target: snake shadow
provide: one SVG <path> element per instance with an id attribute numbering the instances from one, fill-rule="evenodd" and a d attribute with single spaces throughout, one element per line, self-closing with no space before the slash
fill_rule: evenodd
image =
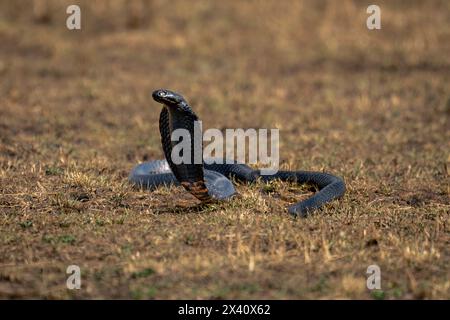
<path id="1" fill-rule="evenodd" d="M 191 205 L 178 204 L 174 205 L 161 206 L 154 209 L 154 213 L 159 215 L 170 214 L 178 214 L 176 215 L 185 214 L 185 215 L 192 214 L 205 214 L 213 212 L 225 207 L 223 203 L 214 202 L 212 203 L 199 203 Z"/>

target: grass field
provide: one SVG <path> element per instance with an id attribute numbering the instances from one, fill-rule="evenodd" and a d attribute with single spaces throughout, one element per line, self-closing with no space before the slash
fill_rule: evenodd
<path id="1" fill-rule="evenodd" d="M 29 1 L 2 1 L 0 10 L 0 298 L 44 298 L 229 299 L 233 298 L 306 299 L 322 298 L 407 299 L 450 299 L 450 226 L 449 222 L 450 126 L 450 3 L 446 1 L 376 1 L 382 11 L 382 30 L 369 31 L 366 27 L 366 1 L 175 1 L 149 0 L 129 23 L 121 1 L 77 1 L 82 11 L 82 31 L 67 30 L 65 8 L 74 1 L 50 1 L 48 18 L 34 20 Z M 159 104 L 152 101 L 150 91 L 161 87 L 183 92 L 207 128 L 279 128 L 282 168 L 328 171 L 346 179 L 347 195 L 306 219 L 292 219 L 285 208 L 310 194 L 309 188 L 284 183 L 239 185 L 237 189 L 241 197 L 230 202 L 203 207 L 182 188 L 160 189 L 152 193 L 134 189 L 126 182 L 130 169 L 139 162 L 163 157 L 158 129 Z M 374 264 L 381 266 L 381 290 L 371 291 L 366 288 L 367 266 Z M 82 284 L 81 290 L 66 289 L 67 265 L 80 265 Z"/>

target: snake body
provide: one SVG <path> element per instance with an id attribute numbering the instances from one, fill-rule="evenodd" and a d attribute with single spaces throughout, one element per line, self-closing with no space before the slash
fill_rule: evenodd
<path id="1" fill-rule="evenodd" d="M 345 192 L 345 184 L 342 179 L 328 173 L 305 171 L 279 171 L 272 175 L 262 175 L 259 170 L 250 167 L 244 164 L 233 161 L 214 161 L 218 159 L 206 159 L 191 163 L 174 163 L 171 156 L 173 149 L 177 143 L 171 140 L 173 130 L 180 129 L 187 130 L 191 137 L 201 136 L 201 132 L 195 136 L 195 131 L 200 129 L 194 126 L 194 122 L 199 119 L 187 102 L 180 94 L 164 89 L 153 91 L 152 96 L 155 101 L 164 105 L 160 114 L 159 125 L 162 145 L 166 160 L 155 160 L 142 163 L 133 168 L 129 176 L 130 182 L 138 186 L 150 189 L 154 189 L 160 186 L 180 185 L 197 198 L 203 202 L 208 202 L 229 199 L 237 193 L 231 179 L 243 182 L 254 182 L 258 180 L 266 182 L 276 179 L 304 184 L 316 185 L 319 191 L 307 199 L 290 206 L 287 210 L 293 215 L 305 217 L 308 213 L 334 199 L 341 197 Z M 190 159 L 194 159 L 199 156 L 203 157 L 202 143 L 195 143 L 194 138 L 191 138 Z"/>

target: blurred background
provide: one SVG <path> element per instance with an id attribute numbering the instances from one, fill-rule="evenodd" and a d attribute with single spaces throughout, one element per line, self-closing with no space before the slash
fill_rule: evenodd
<path id="1" fill-rule="evenodd" d="M 66 8 L 73 2 L 48 0 L 18 1 L 2 0 L 0 4 L 0 71 L 4 80 L 0 92 L 4 100 L 3 120 L 10 110 L 13 114 L 8 121 L 18 120 L 18 126 L 41 120 L 55 129 L 69 125 L 109 130 L 107 124 L 135 127 L 148 121 L 153 123 L 157 116 L 149 115 L 149 91 L 162 86 L 183 93 L 201 116 L 206 108 L 214 114 L 208 124 L 212 127 L 269 127 L 274 124 L 281 125 L 287 130 L 296 131 L 299 127 L 283 116 L 287 112 L 299 112 L 295 115 L 303 124 L 322 120 L 325 130 L 339 130 L 352 117 L 361 121 L 375 117 L 384 117 L 385 112 L 405 112 L 413 107 L 398 96 L 400 89 L 408 96 L 417 94 L 436 81 L 436 74 L 449 74 L 449 1 L 380 1 L 382 29 L 370 31 L 366 28 L 366 1 L 333 1 L 198 1 L 190 2 L 153 0 L 77 2 L 81 9 L 82 29 L 71 31 L 66 28 Z M 411 72 L 430 72 L 420 83 L 413 83 L 411 89 L 397 88 L 411 80 Z M 387 91 L 378 85 L 390 80 L 391 75 L 400 76 L 403 80 L 393 83 Z M 427 113 L 432 107 L 425 99 L 423 111 Z M 22 119 L 20 113 L 34 116 Z M 247 117 L 259 110 L 258 117 Z M 65 118 L 67 111 L 72 113 L 71 118 Z M 378 97 L 367 97 L 371 92 Z"/>

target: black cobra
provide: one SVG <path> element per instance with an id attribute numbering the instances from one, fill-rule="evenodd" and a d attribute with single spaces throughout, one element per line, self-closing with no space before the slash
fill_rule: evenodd
<path id="1" fill-rule="evenodd" d="M 136 185 L 150 189 L 154 189 L 162 185 L 181 185 L 194 196 L 204 202 L 230 199 L 236 192 L 230 178 L 243 182 L 254 182 L 259 179 L 264 182 L 276 179 L 304 184 L 313 184 L 320 190 L 309 198 L 290 206 L 288 210 L 293 215 L 305 216 L 311 211 L 320 207 L 331 200 L 341 197 L 345 192 L 345 184 L 342 179 L 328 173 L 304 171 L 279 171 L 272 175 L 262 175 L 259 170 L 255 170 L 248 166 L 234 161 L 223 161 L 223 165 L 214 159 L 201 159 L 203 155 L 202 143 L 190 138 L 191 152 L 190 159 L 197 159 L 194 157 L 201 155 L 200 161 L 193 161 L 189 164 L 185 163 L 175 164 L 171 159 L 172 150 L 178 142 L 172 141 L 172 133 L 177 129 L 185 129 L 191 137 L 201 137 L 201 128 L 193 124 L 198 118 L 184 98 L 177 93 L 163 89 L 153 91 L 152 97 L 156 101 L 164 105 L 160 115 L 159 124 L 162 144 L 166 160 L 158 160 L 146 162 L 138 165 L 131 172 L 129 180 Z"/>

